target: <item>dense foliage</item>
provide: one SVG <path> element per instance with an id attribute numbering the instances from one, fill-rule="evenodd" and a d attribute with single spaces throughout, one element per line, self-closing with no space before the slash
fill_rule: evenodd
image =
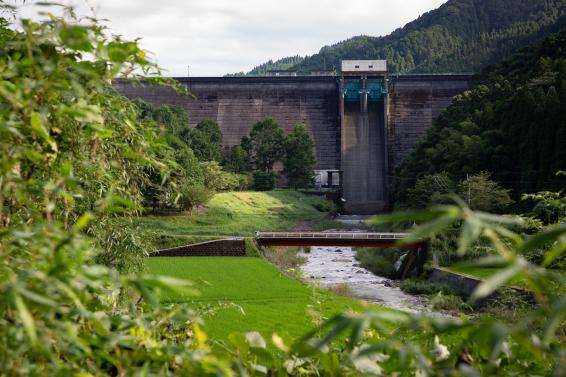
<path id="1" fill-rule="evenodd" d="M 222 143 L 223 139 L 223 135 L 218 124 L 214 121 L 209 119 L 204 119 L 199 122 L 195 128 L 191 128 L 187 125 L 178 136 L 190 146 L 199 160 L 202 161 L 214 161 L 221 162 L 223 159 L 223 148 Z"/>
<path id="2" fill-rule="evenodd" d="M 136 104 L 141 114 L 141 120 L 157 128 L 169 147 L 159 150 L 161 158 L 176 161 L 176 169 L 166 176 L 160 169 L 149 169 L 149 182 L 143 186 L 143 192 L 146 204 L 151 206 L 154 212 L 158 207 L 170 209 L 174 208 L 191 211 L 196 206 L 205 204 L 215 192 L 233 190 L 242 190 L 248 186 L 248 180 L 245 176 L 224 171 L 219 162 L 224 159 L 222 143 L 223 135 L 217 123 L 209 119 L 205 119 L 198 123 L 194 129 L 189 126 L 189 119 L 185 110 L 175 105 L 164 105 L 156 107 L 137 99 Z"/>
<path id="3" fill-rule="evenodd" d="M 439 116 L 432 127 L 403 162 L 397 172 L 396 185 L 401 198 L 415 185 L 415 181 L 423 176 L 445 171 L 453 179 L 462 180 L 466 175 L 486 171 L 491 172 L 493 179 L 505 187 L 513 189 L 516 197 L 521 193 L 560 189 L 566 186 L 565 176 L 556 176 L 556 171 L 566 168 L 566 41 L 566 31 L 550 36 L 540 47 L 524 49 L 512 59 L 494 67 L 487 68 L 477 79 L 477 83 L 471 90 L 456 98 L 451 106 Z"/>
<path id="4" fill-rule="evenodd" d="M 445 171 L 441 173 L 426 175 L 416 180 L 414 188 L 408 189 L 406 195 L 402 197 L 403 201 L 402 204 L 411 208 L 426 208 L 432 205 L 439 204 L 446 204 L 452 202 L 452 198 L 455 194 L 464 199 L 468 206 L 474 210 L 478 210 L 488 212 L 502 212 L 510 206 L 513 202 L 509 194 L 510 190 L 502 188 L 498 183 L 490 179 L 490 174 L 486 172 L 481 172 L 475 175 L 470 175 L 457 184 L 450 177 Z"/>
<path id="5" fill-rule="evenodd" d="M 232 171 L 251 171 L 253 175 L 254 189 L 261 191 L 271 190 L 275 187 L 278 175 L 274 168 L 276 163 L 283 162 L 283 171 L 290 187 L 295 188 L 306 188 L 312 186 L 314 179 L 314 166 L 316 162 L 314 155 L 314 141 L 305 126 L 299 124 L 294 127 L 293 131 L 286 135 L 283 129 L 274 118 L 266 118 L 254 124 L 249 136 L 243 137 L 239 146 L 235 146 L 226 157 L 225 164 Z"/>
<path id="6" fill-rule="evenodd" d="M 314 142 L 307 129 L 302 125 L 296 125 L 291 133 L 287 135 L 285 143 L 285 155 L 283 160 L 284 168 L 284 172 L 288 180 L 290 188 L 304 188 L 313 186 L 314 180 L 313 170 L 316 162 L 314 154 Z"/>
<path id="7" fill-rule="evenodd" d="M 316 54 L 308 57 L 291 68 L 301 71 L 308 71 L 333 68 L 339 69 L 340 59 L 387 59 L 391 72 L 408 73 L 458 72 L 474 72 L 489 64 L 496 63 L 507 57 L 518 48 L 528 44 L 540 42 L 546 33 L 557 30 L 566 23 L 566 0 L 450 0 L 435 10 L 429 12 L 403 27 L 384 37 L 357 36 L 334 45 L 324 47 Z"/>
<path id="8" fill-rule="evenodd" d="M 158 72 L 135 42 L 114 38 L 107 39 L 107 32 L 92 20 L 68 23 L 62 19 L 52 18 L 41 23 L 27 21 L 2 49 L 0 64 L 0 267 L 0 372 L 4 375 L 26 375 L 125 374 L 136 369 L 156 373 L 183 365 L 199 375 L 199 363 L 191 366 L 192 352 L 182 352 L 176 342 L 183 342 L 189 349 L 192 339 L 185 332 L 169 333 L 172 328 L 185 329 L 192 328 L 185 321 L 194 316 L 183 307 L 166 313 L 148 303 L 156 302 L 150 287 L 164 286 L 164 280 L 156 277 L 119 275 L 117 269 L 127 272 L 133 271 L 129 259 L 137 252 L 148 253 L 146 248 L 135 249 L 136 235 L 128 234 L 112 222 L 113 213 L 132 214 L 141 203 L 141 187 L 148 181 L 148 168 L 160 169 L 164 174 L 175 169 L 175 164 L 159 157 L 168 148 L 157 129 L 138 121 L 138 107 L 114 93 L 109 85 L 118 74 L 133 76 L 133 72 L 141 72 L 148 78 Z M 120 304 L 131 299 L 140 303 L 127 309 Z M 96 260 L 112 267 L 95 264 Z"/>

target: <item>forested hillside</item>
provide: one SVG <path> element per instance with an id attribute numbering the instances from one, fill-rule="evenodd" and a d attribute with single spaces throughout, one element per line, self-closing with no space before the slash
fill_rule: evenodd
<path id="1" fill-rule="evenodd" d="M 526 48 L 517 53 L 514 57 L 498 65 L 486 68 L 477 78 L 476 84 L 471 90 L 456 98 L 453 104 L 438 118 L 433 126 L 401 165 L 397 173 L 397 191 L 402 199 L 408 189 L 412 188 L 419 177 L 445 171 L 453 179 L 464 179 L 468 173 L 473 174 L 483 171 L 491 172 L 493 178 L 504 186 L 513 189 L 516 194 L 552 189 L 563 189 L 566 185 L 566 179 L 555 176 L 558 170 L 566 170 L 566 30 L 550 36 L 537 48 Z"/>
<path id="2" fill-rule="evenodd" d="M 275 61 L 271 60 L 267 62 L 255 67 L 247 73 L 241 72 L 233 74 L 229 74 L 225 76 L 233 76 L 256 75 L 266 75 L 270 71 L 275 71 L 288 70 L 292 68 L 296 65 L 301 63 L 305 58 L 297 55 L 298 56 L 294 56 L 282 58 Z"/>
<path id="3" fill-rule="evenodd" d="M 358 36 L 321 49 L 319 53 L 306 58 L 291 68 L 301 71 L 338 68 L 341 59 L 388 59 L 391 72 L 408 73 L 461 72 L 477 72 L 486 65 L 496 63 L 508 57 L 519 47 L 540 42 L 548 32 L 557 32 L 566 22 L 566 0 L 450 0 L 439 8 L 423 15 L 414 21 L 384 37 Z M 255 69 L 249 74 L 258 74 Z"/>

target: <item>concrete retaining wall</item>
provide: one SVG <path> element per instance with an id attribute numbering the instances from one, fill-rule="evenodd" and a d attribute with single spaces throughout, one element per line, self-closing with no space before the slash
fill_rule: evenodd
<path id="1" fill-rule="evenodd" d="M 151 257 L 172 256 L 188 257 L 193 256 L 246 256 L 244 238 L 231 238 L 229 239 L 215 240 L 167 249 L 161 250 L 150 255 Z"/>
<path id="2" fill-rule="evenodd" d="M 476 288 L 482 281 L 481 279 L 468 275 L 457 273 L 440 268 L 434 268 L 429 278 L 429 281 L 447 284 L 455 288 L 467 297 L 470 297 Z M 536 306 L 536 301 L 532 292 L 522 288 L 506 286 L 505 288 L 509 291 Z M 482 306 L 492 300 L 496 300 L 500 294 L 500 290 L 499 290 L 484 298 L 475 303 L 474 306 Z"/>
<path id="3" fill-rule="evenodd" d="M 459 274 L 439 268 L 435 268 L 432 272 L 429 278 L 430 281 L 439 283 L 443 283 L 454 287 L 465 295 L 469 297 L 473 292 L 477 286 L 481 283 L 481 279 L 476 278 L 468 275 Z"/>

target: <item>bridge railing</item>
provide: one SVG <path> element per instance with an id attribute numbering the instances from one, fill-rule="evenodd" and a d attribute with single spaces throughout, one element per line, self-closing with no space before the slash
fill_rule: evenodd
<path id="1" fill-rule="evenodd" d="M 407 233 L 371 233 L 349 232 L 256 232 L 256 238 L 261 239 L 374 239 L 395 240 L 402 239 L 408 235 Z"/>

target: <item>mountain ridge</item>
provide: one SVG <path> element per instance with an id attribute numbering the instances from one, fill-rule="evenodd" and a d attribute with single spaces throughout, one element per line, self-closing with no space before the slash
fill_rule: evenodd
<path id="1" fill-rule="evenodd" d="M 362 35 L 348 38 L 340 42 L 322 47 L 318 53 L 306 57 L 287 69 L 303 73 L 317 70 L 338 69 L 340 60 L 345 59 L 387 59 L 390 72 L 403 73 L 477 72 L 487 65 L 494 64 L 510 56 L 520 47 L 540 43 L 547 34 L 559 31 L 566 23 L 566 0 L 450 0 L 437 8 L 425 13 L 413 21 L 385 36 L 377 37 Z M 252 69 L 247 75 L 265 74 L 257 69 L 269 62 Z M 288 57 L 270 63 L 284 62 L 292 57 Z"/>

